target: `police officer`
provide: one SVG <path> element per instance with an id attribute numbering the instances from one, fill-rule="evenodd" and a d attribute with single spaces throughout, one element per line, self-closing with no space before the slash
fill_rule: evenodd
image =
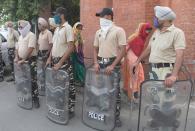
<path id="1" fill-rule="evenodd" d="M 136 67 L 142 59 L 149 55 L 150 55 L 149 59 L 149 63 L 150 61 L 152 67 L 152 71 L 150 73 L 150 77 L 151 79 L 160 80 L 165 80 L 165 84 L 167 87 L 171 87 L 175 82 L 177 79 L 179 71 L 182 65 L 184 53 L 185 47 L 186 49 L 186 44 L 184 32 L 180 29 L 174 26 L 173 22 L 176 18 L 176 14 L 168 7 L 161 6 L 157 6 L 154 8 L 155 14 L 154 21 L 154 25 L 157 29 L 154 33 L 151 38 L 148 46 L 146 49 L 138 59 L 134 66 Z"/>
<path id="2" fill-rule="evenodd" d="M 74 39 L 73 30 L 71 26 L 69 24 L 67 20 L 67 11 L 65 8 L 61 7 L 60 7 L 56 9 L 56 15 L 54 16 L 55 22 L 60 27 L 57 27 L 54 33 L 53 40 L 53 46 L 49 57 L 46 65 L 51 64 L 55 71 L 56 70 L 65 70 L 69 75 L 70 80 L 69 83 L 69 115 L 71 119 L 74 115 L 74 113 L 75 101 L 76 93 L 74 85 L 73 72 L 72 65 L 70 60 L 70 56 L 71 54 L 74 50 Z"/>
<path id="3" fill-rule="evenodd" d="M 33 103 L 35 108 L 39 108 L 40 107 L 38 94 L 37 77 L 36 62 L 37 50 L 36 52 L 37 45 L 36 38 L 35 34 L 30 31 L 31 27 L 30 23 L 29 22 L 24 20 L 20 20 L 19 22 L 18 20 L 18 29 L 21 35 L 20 36 L 17 44 L 16 45 L 16 54 L 14 62 L 16 62 L 19 64 L 24 64 L 27 60 L 30 66 L 31 73 L 32 89 L 32 97 Z"/>
<path id="4" fill-rule="evenodd" d="M 11 69 L 12 77 L 6 80 L 8 82 L 14 81 L 14 66 L 15 50 L 15 44 L 18 42 L 19 34 L 13 27 L 13 23 L 12 21 L 8 21 L 7 23 L 6 21 L 6 25 L 8 29 L 7 41 L 8 55 L 9 60 L 11 67 Z"/>
<path id="5" fill-rule="evenodd" d="M 169 113 L 171 123 L 169 121 L 165 119 L 163 119 L 169 115 L 163 113 L 166 112 L 172 112 L 172 114 L 180 114 L 180 109 L 173 108 L 176 96 L 176 90 L 171 88 L 176 81 L 183 61 L 184 51 L 186 47 L 185 37 L 184 32 L 180 29 L 174 26 L 173 22 L 176 18 L 176 14 L 173 11 L 173 10 L 168 7 L 161 6 L 157 6 L 154 8 L 155 14 L 154 21 L 154 25 L 157 29 L 154 33 L 151 38 L 148 46 L 146 49 L 138 59 L 134 66 L 135 68 L 143 58 L 149 55 L 149 61 L 151 65 L 152 69 L 150 73 L 150 78 L 156 80 L 162 80 L 166 81 L 164 83 L 166 88 L 166 92 L 158 93 L 159 99 L 159 106 L 153 106 L 151 112 L 151 113 L 156 114 L 151 117 L 155 118 L 155 122 L 158 123 L 162 123 L 159 130 L 161 131 L 176 130 L 178 124 L 174 124 L 178 122 L 176 122 L 172 121 L 176 118 Z M 168 125 L 165 123 L 169 123 Z M 162 119 L 157 119 L 160 118 Z M 153 125 L 155 124 L 150 124 Z M 171 126 L 169 125 L 172 124 Z"/>
<path id="6" fill-rule="evenodd" d="M 97 73 L 101 69 L 105 69 L 106 74 L 110 75 L 112 71 L 116 72 L 116 73 L 120 74 L 120 62 L 123 57 L 124 57 L 126 50 L 125 51 L 126 45 L 126 35 L 124 29 L 115 25 L 113 22 L 113 13 L 112 9 L 108 8 L 104 8 L 101 12 L 95 14 L 100 18 L 100 29 L 96 32 L 94 44 L 94 67 Z M 116 126 L 121 126 L 120 115 L 120 87 L 118 87 L 118 97 L 116 111 Z M 117 81 L 120 82 L 120 81 L 121 80 Z"/>
<path id="7" fill-rule="evenodd" d="M 48 30 L 47 27 L 48 29 L 48 24 L 46 20 L 45 19 L 40 17 L 38 20 L 38 27 L 40 31 L 39 37 L 38 40 L 38 48 L 39 46 L 38 57 L 44 58 L 43 59 L 43 60 L 46 64 L 46 61 L 49 56 L 52 46 L 52 35 L 51 31 Z"/>

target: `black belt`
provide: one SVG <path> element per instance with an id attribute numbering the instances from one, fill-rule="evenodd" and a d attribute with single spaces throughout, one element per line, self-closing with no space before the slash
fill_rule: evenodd
<path id="1" fill-rule="evenodd" d="M 154 68 L 160 68 L 169 67 L 173 67 L 174 65 L 174 63 L 151 63 L 151 66 Z"/>
<path id="2" fill-rule="evenodd" d="M 105 63 L 109 63 L 114 61 L 116 58 L 117 57 L 106 58 L 100 57 L 96 58 L 98 59 L 98 61 Z"/>
<path id="3" fill-rule="evenodd" d="M 38 52 L 38 56 L 40 56 L 44 55 L 49 51 L 47 50 L 39 50 Z"/>
<path id="4" fill-rule="evenodd" d="M 8 46 L 8 49 L 15 49 L 15 47 L 9 48 Z"/>
<path id="5" fill-rule="evenodd" d="M 48 50 L 40 50 L 37 52 L 44 53 L 48 52 Z"/>
<path id="6" fill-rule="evenodd" d="M 115 61 L 116 57 L 106 58 L 98 57 L 97 60 L 98 58 L 98 62 L 100 66 L 100 68 L 105 68 L 110 65 Z M 120 65 L 120 63 L 115 66 L 117 67 L 121 66 Z"/>

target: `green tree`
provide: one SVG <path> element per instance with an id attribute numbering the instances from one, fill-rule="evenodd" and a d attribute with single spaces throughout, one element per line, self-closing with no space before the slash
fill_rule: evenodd
<path id="1" fill-rule="evenodd" d="M 35 18 L 38 17 L 39 11 L 41 10 L 41 6 L 51 0 L 0 0 L 0 1 L 2 4 L 0 6 L 0 13 L 2 16 L 6 16 L 8 17 L 2 20 L 5 21 L 8 19 L 14 21 L 18 20 L 19 19 L 24 19 L 30 21 Z"/>
<path id="2" fill-rule="evenodd" d="M 79 11 L 80 13 L 80 0 L 0 0 L 0 14 L 1 20 L 0 18 L 0 23 L 3 23 L 8 20 L 16 21 L 20 19 L 24 19 L 30 21 L 34 21 L 36 20 L 38 16 L 40 11 L 42 6 L 51 3 L 52 9 L 53 12 L 56 8 L 61 6 L 67 8 L 68 12 L 68 21 L 72 24 L 73 24 L 80 19 L 79 16 L 80 16 Z M 48 12 L 50 12 L 49 10 Z"/>
<path id="3" fill-rule="evenodd" d="M 67 17 L 69 18 L 67 18 L 70 24 L 72 25 L 78 21 L 80 20 L 80 0 L 51 0 L 51 4 L 52 8 L 51 6 L 52 11 L 56 11 L 54 10 L 58 7 L 64 7 L 66 8 L 68 12 L 68 16 Z"/>

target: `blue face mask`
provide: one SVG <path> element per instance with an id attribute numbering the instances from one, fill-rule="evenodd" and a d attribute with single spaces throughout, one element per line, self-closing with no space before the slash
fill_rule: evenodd
<path id="1" fill-rule="evenodd" d="M 156 28 L 160 28 L 160 25 L 158 19 L 155 17 L 154 16 L 153 23 L 154 27 Z"/>
<path id="2" fill-rule="evenodd" d="M 55 15 L 54 18 L 54 20 L 57 25 L 61 24 L 61 19 L 59 15 Z"/>

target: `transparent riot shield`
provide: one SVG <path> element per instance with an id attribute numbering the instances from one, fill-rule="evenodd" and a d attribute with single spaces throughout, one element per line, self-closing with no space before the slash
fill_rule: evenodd
<path id="1" fill-rule="evenodd" d="M 172 88 L 168 88 L 164 86 L 164 81 L 147 81 L 142 84 L 141 89 L 140 97 L 139 112 L 138 121 L 131 119 L 131 123 L 133 120 L 135 126 L 138 128 L 134 129 L 136 127 L 131 126 L 131 131 L 186 131 L 186 125 L 189 107 L 192 84 L 191 81 L 179 81 L 174 84 Z M 134 113 L 135 113 L 135 111 L 131 111 Z M 135 123 L 137 122 L 138 124 Z"/>
<path id="2" fill-rule="evenodd" d="M 67 124 L 69 120 L 68 104 L 69 98 L 69 78 L 68 74 L 64 71 L 60 70 L 56 71 L 52 70 L 54 69 L 48 68 L 46 70 L 46 95 L 47 113 L 47 117 L 52 121 L 59 124 Z"/>
<path id="3" fill-rule="evenodd" d="M 105 75 L 104 71 L 102 69 L 97 75 L 94 70 L 90 68 L 90 69 L 87 70 L 85 85 L 84 94 L 83 113 L 83 122 L 88 126 L 95 129 L 106 131 L 110 131 L 114 129 L 115 125 L 115 124 L 116 102 L 118 90 L 117 89 L 119 86 L 119 77 L 117 73 L 113 73 L 110 75 Z"/>
<path id="4" fill-rule="evenodd" d="M 45 63 L 41 57 L 38 57 L 37 64 L 37 82 L 39 95 L 44 96 L 45 94 Z"/>
<path id="5" fill-rule="evenodd" d="M 194 71 L 195 67 L 195 60 L 184 60 L 184 65 L 186 66 L 184 66 L 187 73 L 190 74 L 192 82 L 193 82 L 192 92 L 191 96 L 194 97 L 195 97 L 195 75 Z"/>
<path id="6" fill-rule="evenodd" d="M 21 107 L 25 109 L 32 109 L 32 95 L 31 78 L 31 74 L 30 67 L 28 63 L 20 64 L 21 65 L 14 63 L 15 80 L 16 84 L 15 83 L 16 87 L 17 97 L 18 102 L 17 104 Z"/>

